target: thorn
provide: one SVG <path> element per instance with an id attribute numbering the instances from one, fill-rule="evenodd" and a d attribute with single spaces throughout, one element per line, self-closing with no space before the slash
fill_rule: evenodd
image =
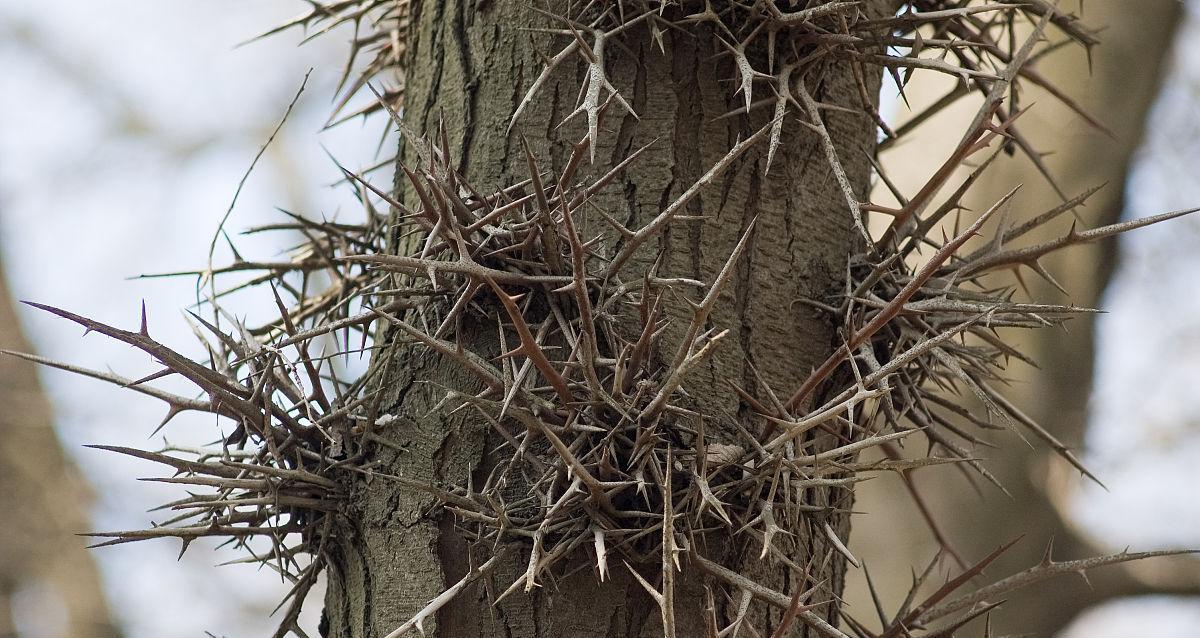
<path id="1" fill-rule="evenodd" d="M 141 302 L 140 329 L 139 332 L 142 336 L 149 338 L 147 315 L 145 299 L 144 298 Z"/>
<path id="2" fill-rule="evenodd" d="M 1052 558 L 1055 538 L 1051 535 L 1045 550 L 1041 562 L 1038 564 L 1043 567 L 1048 567 L 1054 564 L 1054 562 Z"/>

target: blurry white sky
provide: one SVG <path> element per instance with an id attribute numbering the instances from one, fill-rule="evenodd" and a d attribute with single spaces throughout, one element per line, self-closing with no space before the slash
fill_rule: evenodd
<path id="1" fill-rule="evenodd" d="M 344 59 L 347 32 L 300 47 L 298 30 L 239 48 L 233 46 L 303 11 L 304 3 L 220 0 L 23 2 L 0 0 L 0 213 L 0 249 L 15 296 L 82 311 L 99 320 L 125 327 L 136 325 L 140 300 L 146 299 L 152 335 L 178 348 L 195 353 L 194 340 L 179 310 L 194 301 L 194 281 L 185 279 L 129 281 L 128 276 L 203 266 L 209 242 L 243 172 L 285 110 L 310 67 L 314 69 L 307 88 L 287 124 L 249 180 L 227 228 L 232 232 L 279 218 L 274 206 L 316 215 L 355 210 L 353 199 L 327 186 L 341 177 L 320 146 L 324 145 L 348 167 L 370 166 L 384 123 L 350 123 L 319 136 Z M 270 635 L 268 614 L 286 590 L 277 576 L 248 567 L 209 567 L 241 555 L 196 547 L 176 564 L 177 542 L 123 545 L 98 552 L 114 605 L 132 638 L 200 636 L 203 630 L 231 637 Z M 54 373 L 43 375 L 59 419 L 61 437 L 96 485 L 95 527 L 104 530 L 145 526 L 148 508 L 180 496 L 177 489 L 131 480 L 135 476 L 161 476 L 159 467 L 80 447 L 86 443 L 161 445 L 145 438 L 165 412 L 156 402 L 94 382 Z M 22 317 L 36 348 L 44 355 L 137 378 L 153 370 L 147 356 L 39 313 L 26 311 Z M 217 438 L 212 419 L 185 414 L 163 431 L 171 443 L 205 443 Z M 273 256 L 278 247 L 233 235 L 246 258 Z M 32 636 L 53 635 L 53 620 L 30 614 L 26 626 Z M 217 263 L 228 262 L 228 251 L 220 250 Z"/>
<path id="2" fill-rule="evenodd" d="M 62 0 L 52 3 L 0 0 L 0 250 L 15 296 L 62 306 L 120 326 L 136 326 L 140 301 L 146 299 L 154 337 L 186 351 L 194 340 L 177 310 L 195 300 L 190 280 L 127 281 L 127 276 L 203 265 L 210 238 L 242 173 L 285 109 L 308 68 L 315 68 L 306 94 L 245 188 L 228 228 L 233 231 L 276 219 L 275 206 L 312 214 L 354 213 L 349 196 L 324 186 L 339 178 L 320 145 L 351 167 L 372 165 L 383 123 L 351 124 L 317 135 L 327 115 L 349 32 L 297 48 L 298 31 L 236 49 L 233 45 L 305 9 L 303 2 L 212 0 Z M 1112 493 L 1086 489 L 1076 508 L 1078 517 L 1099 535 L 1136 548 L 1200 545 L 1200 395 L 1191 388 L 1200 371 L 1200 305 L 1196 281 L 1200 274 L 1200 220 L 1185 220 L 1140 232 L 1126 242 L 1125 264 L 1104 307 L 1111 313 L 1102 320 L 1096 422 L 1089 436 L 1091 462 L 1112 488 Z M 246 567 L 207 567 L 239 555 L 196 546 L 177 564 L 178 545 L 164 541 L 121 546 L 97 551 L 115 607 L 132 638 L 200 636 L 203 630 L 232 638 L 268 635 L 268 613 L 284 590 L 277 577 Z M 132 528 L 149 520 L 145 510 L 179 495 L 173 488 L 132 481 L 131 476 L 154 476 L 159 468 L 79 447 L 86 443 L 142 445 L 164 411 L 152 400 L 63 373 L 44 374 L 65 444 L 97 484 L 96 528 Z M 1200 155 L 1200 49 L 1181 52 L 1140 160 L 1128 213 L 1137 216 L 1200 204 L 1200 183 L 1193 172 Z M 138 378 L 153 369 L 147 357 L 46 315 L 24 310 L 25 327 L 41 354 Z M 1171 606 L 1174 619 L 1148 632 L 1144 623 L 1158 608 L 1115 606 L 1100 611 L 1079 636 L 1128 636 L 1120 622 L 1140 622 L 1138 635 L 1194 636 L 1200 604 Z M 172 443 L 202 443 L 216 438 L 211 419 L 181 417 L 164 431 Z M 53 636 L 54 623 L 26 615 L 29 636 Z M 276 247 L 239 238 L 243 255 L 271 256 Z M 1195 11 L 1182 42 L 1200 42 Z"/>

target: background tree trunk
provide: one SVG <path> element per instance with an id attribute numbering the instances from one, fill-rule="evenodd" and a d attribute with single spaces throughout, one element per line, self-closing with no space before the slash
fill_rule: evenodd
<path id="1" fill-rule="evenodd" d="M 833 350 L 836 326 L 807 308 L 787 305 L 797 298 L 822 299 L 841 290 L 847 261 L 858 242 L 848 210 L 815 135 L 790 124 L 769 174 L 765 175 L 766 144 L 753 148 L 686 211 L 704 220 L 677 221 L 655 246 L 642 249 L 630 274 L 646 270 L 661 251 L 660 274 L 711 281 L 752 219 L 757 229 L 710 324 L 732 331 L 705 368 L 694 371 L 685 384 L 695 409 L 705 414 L 715 433 L 748 416 L 727 380 L 746 388 L 756 387 L 746 362 L 753 362 L 777 392 L 788 392 Z M 582 66 L 559 70 L 508 134 L 509 116 L 553 49 L 549 37 L 522 29 L 550 24 L 521 0 L 422 2 L 414 10 L 404 118 L 415 131 L 435 132 L 443 120 L 463 175 L 486 190 L 518 181 L 528 174 L 518 134 L 526 135 L 544 168 L 561 169 L 571 144 L 582 137 L 582 122 L 555 128 L 575 107 Z M 765 113 L 715 120 L 743 103 L 728 85 L 734 67 L 703 26 L 690 35 L 666 31 L 664 55 L 644 28 L 609 44 L 608 76 L 638 114 L 636 118 L 614 107 L 604 121 L 592 174 L 599 175 L 641 146 L 658 141 L 594 202 L 633 228 L 641 226 L 700 177 L 737 142 L 762 127 L 770 117 Z M 357 485 L 354 508 L 337 534 L 326 610 L 331 636 L 377 638 L 394 629 L 480 560 L 447 515 L 431 512 L 433 500 L 376 479 Z M 558 581 L 548 580 L 529 595 L 517 593 L 494 607 L 489 603 L 524 571 L 527 556 L 513 556 L 486 582 L 474 585 L 441 612 L 428 634 L 445 638 L 464 636 L 626 637 L 662 635 L 657 610 L 640 585 L 617 563 L 603 585 L 586 564 Z M 496 462 L 487 426 L 459 411 L 454 417 L 432 409 L 445 395 L 444 387 L 472 388 L 457 367 L 421 350 L 401 347 L 393 357 L 385 406 L 400 419 L 386 434 L 401 452 L 381 447 L 376 456 L 381 470 L 435 483 L 464 483 Z M 822 530 L 826 521 L 844 538 L 848 531 L 847 515 L 818 513 L 783 525 L 795 535 L 783 542 L 788 555 L 802 566 L 815 556 L 815 578 L 828 583 L 821 599 L 840 593 L 845 564 Z M 830 110 L 823 113 L 850 179 L 860 196 L 866 195 L 876 125 L 866 116 Z M 789 592 L 789 570 L 757 556 L 761 548 L 744 533 L 734 543 L 723 537 L 697 538 L 709 556 Z M 679 636 L 704 635 L 705 577 L 686 564 L 675 596 Z M 831 64 L 807 83 L 817 100 L 861 111 L 859 92 L 849 66 Z M 668 295 L 666 348 L 679 344 L 691 312 L 683 301 Z M 464 326 L 458 335 L 479 350 L 500 353 L 493 324 Z M 849 491 L 811 493 L 810 502 L 850 509 Z M 781 614 L 776 611 L 751 616 L 756 630 L 769 636 Z M 585 213 L 585 238 L 612 232 L 597 215 Z M 731 619 L 737 605 L 717 595 L 718 617 Z M 891 2 L 875 1 L 868 8 L 877 14 L 890 9 Z M 879 73 L 866 79 L 872 94 L 878 91 Z M 819 610 L 833 621 L 835 604 Z M 788 635 L 810 635 L 798 624 Z"/>
<path id="2" fill-rule="evenodd" d="M 1042 160 L 1068 198 L 1106 183 L 1079 211 L 1080 226 L 1090 228 L 1119 221 L 1124 206 L 1126 175 L 1142 138 L 1147 114 L 1156 96 L 1183 7 L 1172 0 L 1095 0 L 1086 3 L 1082 15 L 1092 27 L 1105 27 L 1089 61 L 1083 50 L 1068 46 L 1037 63 L 1037 70 L 1114 133 L 1111 137 L 1089 125 L 1042 91 L 1028 91 L 1022 105 L 1036 104 L 1018 123 L 1019 130 L 1039 151 L 1054 151 Z M 969 486 L 942 468 L 914 475 L 919 489 L 954 548 L 969 562 L 1024 534 L 1026 538 L 990 567 L 990 573 L 1009 574 L 1041 561 L 1046 543 L 1054 538 L 1054 559 L 1082 558 L 1122 548 L 1100 547 L 1082 537 L 1053 502 L 1051 466 L 1062 476 L 1075 472 L 1050 450 L 1036 443 L 1031 449 L 1007 433 L 997 439 L 1001 449 L 979 450 L 989 468 L 1012 494 L 1012 498 L 995 498 L 989 485 L 986 506 Z M 1040 364 L 1036 369 L 1014 360 L 1008 397 L 1074 451 L 1083 444 L 1093 369 L 1094 320 L 1085 314 L 1072 319 L 1063 330 L 1011 331 L 1005 338 Z M 1041 590 L 1015 593 L 992 618 L 995 634 L 1054 635 L 1087 607 L 1113 597 L 1155 591 L 1133 577 L 1131 567 L 1121 566 L 1089 573 L 1090 586 L 1081 579 L 1061 581 L 1052 596 Z M 895 480 L 870 482 L 859 489 L 860 509 L 871 513 L 858 520 L 852 548 L 869 564 L 907 553 L 915 566 L 925 563 L 938 551 L 916 509 Z M 1064 296 L 1051 284 L 1024 269 L 1024 282 L 1032 299 L 1096 308 L 1116 263 L 1115 239 L 1050 254 L 1042 263 L 1070 294 Z M 972 210 L 984 210 L 1019 183 L 1024 185 L 1014 201 L 1017 220 L 1062 201 L 1029 159 L 1020 153 L 999 159 L 968 195 Z M 899 184 L 919 186 L 941 158 L 925 156 L 920 139 L 912 139 L 883 157 Z M 974 112 L 964 103 L 926 124 L 917 137 L 933 137 L 945 130 L 957 130 Z M 871 572 L 886 599 L 899 602 L 910 585 L 908 574 Z M 946 91 L 920 75 L 905 92 L 917 110 Z M 1038 227 L 1022 243 L 1034 244 L 1065 234 L 1075 220 L 1067 215 L 1060 223 Z M 859 579 L 849 588 L 854 609 L 871 608 L 864 583 Z M 1188 585 L 1175 582 L 1167 591 Z"/>
<path id="3" fill-rule="evenodd" d="M 98 569 L 77 534 L 88 530 L 88 487 L 71 460 L 64 453 L 54 431 L 50 406 L 40 385 L 35 364 L 16 357 L 0 356 L 0 488 L 0 569 L 0 637 L 17 636 L 11 611 L 12 595 L 23 588 L 43 586 L 58 596 L 65 612 L 65 636 L 84 638 L 114 638 L 120 634 L 110 615 Z M 0 349 L 31 353 L 31 347 L 24 337 L 3 274 L 0 269 Z"/>

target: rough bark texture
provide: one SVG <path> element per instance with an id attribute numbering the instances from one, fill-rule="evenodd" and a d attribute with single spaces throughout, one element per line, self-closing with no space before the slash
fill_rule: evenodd
<path id="1" fill-rule="evenodd" d="M 110 614 L 98 568 L 77 534 L 87 529 L 88 487 L 78 470 L 64 453 L 54 430 L 50 406 L 40 385 L 35 364 L 10 356 L 0 356 L 0 457 L 0 510 L 6 513 L 0 520 L 0 636 L 17 636 L 10 608 L 11 596 L 23 587 L 43 585 L 59 595 L 66 613 L 66 635 L 81 638 L 115 638 L 120 635 Z M 0 271 L 0 348 L 23 352 L 32 351 L 21 329 L 2 271 Z"/>
<path id="2" fill-rule="evenodd" d="M 1143 135 L 1145 120 L 1157 92 L 1182 6 L 1172 0 L 1101 0 L 1086 3 L 1085 20 L 1094 27 L 1105 27 L 1090 60 L 1084 52 L 1069 46 L 1036 65 L 1039 72 L 1114 132 L 1114 138 L 1092 128 L 1046 94 L 1032 90 L 1023 100 L 1036 104 L 1020 122 L 1021 132 L 1040 151 L 1054 151 L 1042 159 L 1068 197 L 1107 182 L 1107 187 L 1092 196 L 1078 214 L 1088 228 L 1118 222 L 1124 206 L 1126 176 Z M 1080 536 L 1048 495 L 1047 467 L 1062 461 L 1042 445 L 1026 446 L 1010 434 L 998 439 L 1001 449 L 986 451 L 987 465 L 1011 493 L 1013 498 L 998 498 L 988 489 L 986 505 L 970 487 L 945 470 L 929 470 L 917 476 L 918 486 L 955 549 L 969 562 L 1020 536 L 1027 536 L 989 569 L 989 573 L 1008 574 L 1038 563 L 1049 539 L 1055 539 L 1055 560 L 1075 559 L 1121 549 L 1096 546 Z M 1066 330 L 1012 331 L 1005 338 L 1039 363 L 1039 370 L 1014 361 L 1007 396 L 1067 445 L 1077 450 L 1082 448 L 1093 369 L 1094 318 L 1083 314 L 1069 321 Z M 1091 586 L 1079 579 L 1061 582 L 1052 596 L 1039 587 L 1013 595 L 992 617 L 995 634 L 1054 635 L 1087 607 L 1113 597 L 1155 591 L 1140 584 L 1124 566 L 1089 573 Z M 859 490 L 867 516 L 857 520 L 854 550 L 869 563 L 876 557 L 894 562 L 902 552 L 916 565 L 927 561 L 937 549 L 918 513 L 893 481 L 875 481 Z M 1051 254 L 1042 262 L 1070 294 L 1065 297 L 1050 284 L 1026 270 L 1024 279 L 1032 299 L 1097 308 L 1116 261 L 1115 239 Z M 1024 185 L 1015 200 L 1016 219 L 1057 204 L 1059 197 L 1026 157 L 1002 158 L 980 181 L 969 198 L 972 209 L 983 210 L 1018 184 Z M 883 157 L 901 186 L 920 185 L 941 158 L 927 156 L 919 139 Z M 910 584 L 908 574 L 875 572 L 871 575 L 889 600 L 899 601 Z M 957 128 L 974 113 L 966 103 L 950 117 L 930 122 L 920 136 L 927 139 Z M 1066 234 L 1074 218 L 1036 229 L 1024 242 L 1031 244 Z M 941 95 L 945 87 L 929 88 L 918 79 L 908 93 L 916 103 Z M 854 586 L 857 608 L 871 604 L 861 583 Z"/>
<path id="3" fill-rule="evenodd" d="M 661 240 L 637 254 L 634 272 L 648 267 L 661 250 L 660 274 L 711 281 L 752 219 L 757 217 L 757 232 L 710 324 L 732 330 L 707 367 L 694 373 L 684 386 L 716 432 L 745 415 L 737 397 L 725 380 L 755 388 L 747 362 L 753 362 L 779 393 L 789 392 L 833 349 L 836 326 L 791 301 L 803 297 L 821 299 L 841 289 L 848 257 L 858 244 L 851 218 L 816 136 L 790 124 L 769 174 L 764 176 L 766 146 L 753 150 L 687 210 L 704 220 L 677 221 Z M 415 9 L 404 118 L 415 131 L 434 132 L 443 119 L 464 174 L 475 184 L 491 188 L 522 179 L 526 173 L 519 135 L 524 133 L 545 168 L 561 168 L 568 146 L 580 137 L 582 116 L 561 129 L 554 126 L 575 108 L 580 68 L 559 71 L 509 134 L 509 117 L 542 65 L 538 51 L 554 54 L 550 38 L 520 29 L 547 23 L 520 0 L 422 3 Z M 743 103 L 727 81 L 735 72 L 707 32 L 665 34 L 667 55 L 640 29 L 622 40 L 631 50 L 610 43 L 609 77 L 638 113 L 638 119 L 614 107 L 605 119 L 593 169 L 597 174 L 653 139 L 658 142 L 595 202 L 636 229 L 692 184 L 733 145 L 766 123 L 765 115 L 714 120 Z M 432 511 L 433 500 L 377 479 L 359 484 L 353 510 L 338 533 L 327 604 L 330 635 L 363 638 L 384 636 L 481 560 L 480 548 L 471 548 L 448 516 Z M 618 560 L 603 585 L 583 560 L 572 573 L 494 606 L 488 603 L 523 572 L 528 555 L 518 552 L 485 583 L 474 585 L 424 628 L 434 636 L 535 636 L 624 637 L 661 635 L 658 609 Z M 400 348 L 395 355 L 385 406 L 401 419 L 387 433 L 397 447 L 378 450 L 380 470 L 435 482 L 463 483 L 493 462 L 487 426 L 460 413 L 432 409 L 445 393 L 443 387 L 472 388 L 472 382 L 451 365 L 423 351 Z M 849 532 L 846 514 L 792 520 L 791 558 L 802 565 L 815 555 L 817 576 L 840 591 L 845 565 L 821 530 L 827 520 L 843 537 Z M 869 117 L 827 110 L 826 118 L 852 183 L 865 196 L 875 126 Z M 709 556 L 789 592 L 787 570 L 757 558 L 761 546 L 747 533 L 728 543 L 724 537 L 697 538 Z M 676 597 L 678 636 L 704 634 L 704 576 L 685 564 Z M 860 98 L 849 67 L 830 64 L 817 86 L 816 99 L 860 110 Z M 679 343 L 689 309 L 679 298 L 669 300 L 668 348 Z M 463 327 L 459 336 L 499 354 L 493 324 Z M 585 237 L 610 232 L 598 215 L 586 215 Z M 780 613 L 753 616 L 758 632 L 772 631 Z M 731 602 L 717 594 L 718 616 L 732 617 Z M 832 495 L 813 493 L 809 502 L 824 505 Z M 878 74 L 867 80 L 877 92 Z M 821 611 L 833 618 L 833 604 Z M 790 635 L 808 635 L 798 626 Z"/>

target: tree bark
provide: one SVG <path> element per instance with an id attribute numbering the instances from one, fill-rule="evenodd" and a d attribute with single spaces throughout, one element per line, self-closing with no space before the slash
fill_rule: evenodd
<path id="1" fill-rule="evenodd" d="M 716 436 L 748 418 L 747 410 L 726 380 L 745 388 L 756 388 L 750 362 L 779 394 L 789 392 L 835 347 L 837 326 L 803 306 L 788 306 L 797 298 L 822 299 L 841 291 L 848 257 L 860 244 L 849 211 L 815 133 L 790 124 L 768 174 L 765 143 L 750 150 L 685 212 L 702 219 L 677 220 L 664 236 L 636 253 L 631 273 L 644 272 L 658 259 L 659 275 L 711 281 L 753 219 L 757 228 L 709 325 L 731 331 L 707 365 L 688 376 L 689 407 L 703 414 Z M 419 3 L 413 9 L 404 119 L 415 131 L 434 132 L 444 123 L 462 174 L 477 187 L 499 188 L 528 175 L 519 136 L 527 137 L 543 168 L 558 170 L 583 130 L 582 116 L 559 128 L 555 126 L 575 108 L 583 64 L 558 70 L 509 133 L 509 118 L 544 62 L 564 41 L 524 29 L 551 25 L 522 0 Z M 637 118 L 613 107 L 606 118 L 590 171 L 597 176 L 646 143 L 655 144 L 594 202 L 633 229 L 641 226 L 686 189 L 733 146 L 769 121 L 767 114 L 716 119 L 743 104 L 728 83 L 735 70 L 704 26 L 689 34 L 666 30 L 662 52 L 647 30 L 638 28 L 608 46 L 608 76 L 637 113 Z M 351 510 L 335 533 L 326 603 L 329 636 L 379 638 L 393 630 L 472 568 L 491 547 L 474 548 L 431 498 L 380 479 L 357 484 Z M 519 592 L 495 606 L 490 602 L 523 572 L 529 549 L 519 548 L 491 576 L 471 585 L 424 628 L 428 636 L 626 637 L 662 635 L 656 605 L 620 562 L 615 560 L 608 581 L 600 583 L 586 560 L 527 595 Z M 392 357 L 383 406 L 399 419 L 385 434 L 391 444 L 374 453 L 378 470 L 438 484 L 465 484 L 497 462 L 490 428 L 464 411 L 435 410 L 447 387 L 469 390 L 473 385 L 455 365 L 419 348 L 398 347 Z M 821 599 L 840 593 L 846 563 L 823 531 L 826 522 L 844 539 L 849 530 L 850 491 L 813 491 L 808 500 L 838 509 L 779 523 L 793 535 L 783 541 L 789 556 L 802 566 L 814 559 L 813 577 L 829 584 Z M 823 113 L 850 181 L 859 196 L 865 198 L 876 126 L 868 116 L 829 109 Z M 777 561 L 757 559 L 762 546 L 745 534 L 695 538 L 714 560 L 789 593 L 792 572 Z M 705 635 L 705 586 L 712 582 L 690 563 L 678 580 L 675 607 L 679 636 Z M 807 82 L 817 101 L 862 111 L 860 94 L 849 65 L 831 63 Z M 681 342 L 691 312 L 685 301 L 671 297 L 666 303 L 668 349 Z M 463 326 L 459 335 L 477 349 L 501 354 L 494 322 Z M 782 614 L 776 610 L 749 616 L 759 634 L 770 636 Z M 585 238 L 602 234 L 610 247 L 615 235 L 597 215 L 586 213 Z M 736 613 L 737 603 L 716 595 L 717 616 L 727 623 Z M 878 93 L 880 73 L 867 73 L 870 95 Z M 838 608 L 831 603 L 818 611 L 834 624 Z M 868 10 L 882 13 L 893 3 L 876 0 Z M 789 636 L 816 635 L 797 623 Z"/>

